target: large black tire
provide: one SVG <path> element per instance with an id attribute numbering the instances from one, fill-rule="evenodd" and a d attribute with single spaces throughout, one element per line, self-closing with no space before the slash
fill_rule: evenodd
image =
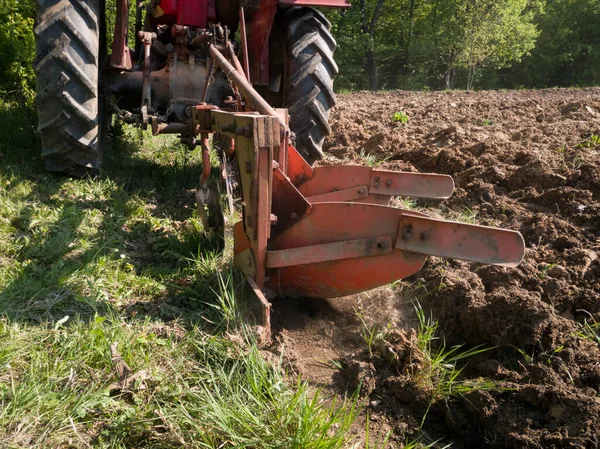
<path id="1" fill-rule="evenodd" d="M 333 57 L 337 45 L 330 31 L 331 25 L 324 15 L 318 11 L 307 7 L 289 7 L 279 11 L 270 41 L 271 76 L 281 76 L 283 82 L 278 96 L 274 95 L 267 96 L 276 106 L 288 108 L 290 116 L 290 127 L 295 136 L 295 143 L 298 150 L 310 164 L 323 157 L 322 147 L 325 137 L 332 133 L 328 122 L 330 109 L 335 105 L 335 95 L 333 89 L 334 80 L 338 73 L 338 68 Z"/>
<path id="2" fill-rule="evenodd" d="M 37 79 L 37 93 L 36 100 L 39 119 L 38 132 L 41 138 L 42 154 L 46 167 L 50 171 L 79 176 L 99 168 L 102 154 L 101 129 L 105 122 L 98 117 L 105 117 L 104 104 L 99 95 L 99 69 L 104 11 L 103 0 L 37 0 L 38 12 L 35 34 L 37 54 L 33 64 Z"/>

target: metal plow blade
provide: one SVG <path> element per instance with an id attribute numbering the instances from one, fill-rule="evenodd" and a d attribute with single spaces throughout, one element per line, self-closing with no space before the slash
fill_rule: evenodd
<path id="1" fill-rule="evenodd" d="M 517 232 L 453 222 L 437 220 L 413 212 L 375 205 L 351 203 L 319 203 L 312 205 L 312 212 L 297 224 L 270 242 L 266 260 L 267 287 L 279 294 L 293 296 L 322 297 L 326 298 L 344 296 L 381 286 L 413 274 L 420 270 L 428 254 L 506 266 L 516 266 L 523 259 L 524 243 L 522 236 Z"/>

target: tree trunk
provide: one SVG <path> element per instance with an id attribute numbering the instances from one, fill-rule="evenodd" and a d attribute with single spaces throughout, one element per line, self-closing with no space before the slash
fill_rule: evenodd
<path id="1" fill-rule="evenodd" d="M 371 44 L 367 51 L 366 60 L 366 64 L 367 72 L 369 75 L 369 82 L 370 90 L 378 90 L 378 69 L 373 49 L 373 43 L 371 40 Z"/>
<path id="2" fill-rule="evenodd" d="M 372 90 L 378 90 L 378 69 L 374 51 L 376 26 L 380 16 L 385 0 L 378 0 L 373 14 L 369 20 L 367 20 L 365 5 L 365 0 L 360 0 L 360 6 L 362 18 L 362 30 L 368 40 L 369 38 L 369 45 L 367 49 L 365 60 L 365 70 L 368 75 L 370 88 Z"/>

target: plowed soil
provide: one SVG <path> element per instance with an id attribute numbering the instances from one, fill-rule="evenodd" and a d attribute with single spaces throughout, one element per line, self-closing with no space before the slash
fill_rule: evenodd
<path id="1" fill-rule="evenodd" d="M 275 305 L 274 326 L 278 336 L 277 351 L 285 354 L 291 368 L 313 383 L 341 395 L 359 387 L 372 432 L 381 436 L 391 431 L 388 447 L 398 447 L 406 440 L 421 435 L 459 448 L 484 447 L 596 447 L 600 446 L 600 343 L 581 337 L 582 324 L 600 322 L 600 112 L 600 88 L 475 93 L 457 92 L 421 93 L 398 92 L 341 94 L 331 118 L 332 136 L 326 142 L 327 164 L 354 163 L 377 165 L 382 168 L 453 175 L 457 187 L 454 196 L 447 201 L 414 201 L 410 206 L 435 216 L 521 231 L 527 246 L 524 262 L 515 269 L 430 257 L 422 272 L 393 286 L 336 301 L 290 300 Z M 423 369 L 416 341 L 416 319 L 411 301 L 417 299 L 439 324 L 437 344 L 462 345 L 464 350 L 482 345 L 489 350 L 469 360 L 460 379 L 487 379 L 496 386 L 489 391 L 477 390 L 437 400 L 414 375 Z M 367 351 L 361 321 L 378 327 L 384 337 L 373 350 Z M 397 111 L 408 115 L 408 124 L 393 120 Z M 365 420 L 357 429 L 357 440 L 365 437 Z M 385 352 L 394 351 L 393 364 Z"/>

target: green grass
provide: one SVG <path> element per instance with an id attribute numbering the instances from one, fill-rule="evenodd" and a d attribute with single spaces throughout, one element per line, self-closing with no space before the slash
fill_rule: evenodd
<path id="1" fill-rule="evenodd" d="M 137 131 L 127 128 L 118 131 L 105 158 L 105 168 L 98 178 L 73 179 L 46 174 L 38 156 L 31 112 L 0 102 L 0 235 L 0 448 L 104 448 L 235 447 L 277 448 L 344 448 L 347 431 L 357 413 L 354 403 L 335 404 L 296 378 L 289 379 L 280 366 L 272 366 L 263 359 L 240 314 L 237 301 L 243 277 L 229 266 L 230 257 L 217 253 L 217 243 L 206 237 L 196 216 L 194 198 L 200 167 L 200 151 L 187 152 L 174 138 L 146 139 L 143 144 Z M 122 391 L 114 386 L 118 379 L 112 365 L 110 346 L 117 341 L 120 354 L 137 378 Z"/>
<path id="2" fill-rule="evenodd" d="M 580 327 L 576 334 L 580 338 L 594 342 L 600 345 L 600 323 L 598 323 L 592 319 L 592 322 L 585 320 L 584 323 L 579 325 Z"/>
<path id="3" fill-rule="evenodd" d="M 446 347 L 445 342 L 439 341 L 437 335 L 439 326 L 437 321 L 430 317 L 426 317 L 424 311 L 417 300 L 415 302 L 415 309 L 418 320 L 417 345 L 423 360 L 422 366 L 414 375 L 415 382 L 424 390 L 428 392 L 430 399 L 429 407 L 438 401 L 445 401 L 454 397 L 461 397 L 470 392 L 481 390 L 497 390 L 501 389 L 497 383 L 488 379 L 481 378 L 473 379 L 463 379 L 461 375 L 465 367 L 464 363 L 467 359 L 492 349 L 479 346 L 469 349 L 464 349 L 460 346 Z M 428 408 L 422 420 L 421 425 L 425 422 L 429 409 Z M 457 366 L 461 363 L 462 367 Z"/>

